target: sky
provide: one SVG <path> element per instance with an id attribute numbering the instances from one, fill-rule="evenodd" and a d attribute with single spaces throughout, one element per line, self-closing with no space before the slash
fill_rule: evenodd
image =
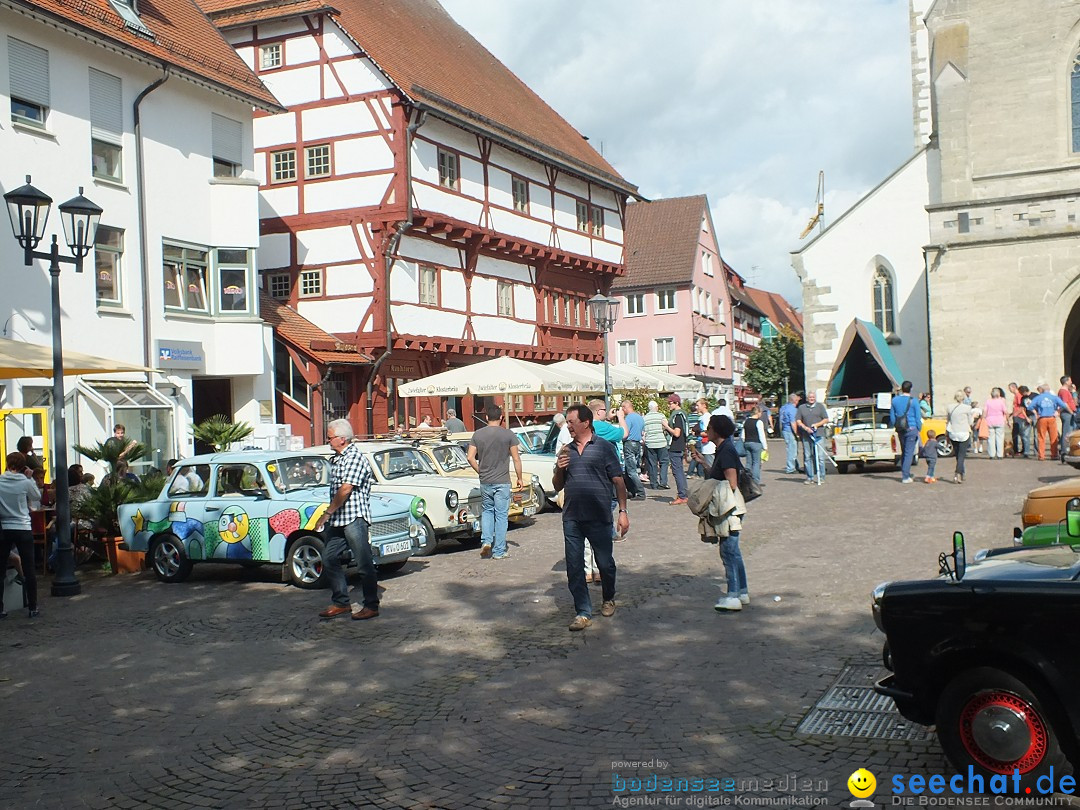
<path id="1" fill-rule="evenodd" d="M 913 153 L 908 0 L 440 0 L 451 15 L 577 129 L 649 200 L 707 193 L 723 258 L 754 286 L 780 292 L 801 309 L 800 283 L 791 266 L 790 251 L 810 240 L 798 240 L 814 211 L 819 171 L 825 171 L 825 223 L 830 222 L 892 172 Z"/>

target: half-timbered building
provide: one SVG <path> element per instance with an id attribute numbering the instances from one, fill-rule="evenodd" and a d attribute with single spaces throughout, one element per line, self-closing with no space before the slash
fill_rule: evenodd
<path id="1" fill-rule="evenodd" d="M 238 0 L 200 0 L 203 7 L 248 64 L 288 109 L 284 114 L 258 114 L 255 124 L 256 163 L 262 185 L 260 268 L 266 292 L 371 359 L 369 364 L 339 367 L 353 423 L 372 433 L 453 405 L 466 418 L 483 403 L 397 398 L 400 383 L 500 353 L 545 362 L 571 357 L 600 361 L 603 347 L 584 302 L 622 273 L 624 212 L 627 199 L 636 191 L 582 136 L 464 30 L 434 0 L 342 1 L 331 6 L 315 0 L 267 3 Z M 564 405 L 558 398 L 521 401 L 523 411 L 552 411 Z M 325 416 L 292 404 L 291 410 L 312 422 Z M 291 361 L 303 365 L 315 359 L 294 350 Z"/>

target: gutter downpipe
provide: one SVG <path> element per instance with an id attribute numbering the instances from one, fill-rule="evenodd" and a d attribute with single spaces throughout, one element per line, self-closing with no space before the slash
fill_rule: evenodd
<path id="1" fill-rule="evenodd" d="M 367 432 L 375 435 L 373 394 L 375 378 L 381 366 L 392 352 L 391 306 L 390 295 L 390 279 L 393 259 L 405 231 L 413 225 L 414 215 L 411 199 L 411 151 L 412 137 L 426 120 L 427 112 L 422 109 L 415 120 L 407 127 L 405 139 L 405 191 L 407 218 L 398 222 L 384 254 L 384 298 L 386 338 L 386 349 L 376 360 L 372 366 L 366 388 L 366 412 Z"/>
<path id="2" fill-rule="evenodd" d="M 149 288 L 149 250 L 147 240 L 147 216 L 144 156 L 142 142 L 140 106 L 143 100 L 167 81 L 171 74 L 168 65 L 163 65 L 163 76 L 142 90 L 133 103 L 134 127 L 136 154 L 136 183 L 138 198 L 138 221 L 142 271 L 141 277 L 142 295 L 142 321 L 144 349 L 144 366 L 151 367 L 151 330 Z M 147 383 L 151 383 L 150 372 L 147 372 Z"/>

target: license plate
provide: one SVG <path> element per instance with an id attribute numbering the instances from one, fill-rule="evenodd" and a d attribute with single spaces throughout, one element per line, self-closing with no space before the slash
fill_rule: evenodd
<path id="1" fill-rule="evenodd" d="M 381 555 L 386 556 L 397 553 L 410 551 L 412 547 L 412 540 L 404 540 L 385 544 L 381 546 Z"/>
<path id="2" fill-rule="evenodd" d="M 857 444 L 852 446 L 851 451 L 857 454 L 864 453 L 868 454 L 873 452 L 873 444 Z"/>
<path id="3" fill-rule="evenodd" d="M 529 517 L 536 515 L 536 507 L 529 506 L 531 507 L 525 507 L 523 511 L 524 516 Z"/>

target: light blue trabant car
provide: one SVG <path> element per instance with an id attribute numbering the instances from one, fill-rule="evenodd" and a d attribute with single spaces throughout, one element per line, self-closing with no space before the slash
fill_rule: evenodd
<path id="1" fill-rule="evenodd" d="M 253 451 L 202 455 L 180 461 L 155 501 L 119 506 L 118 517 L 126 549 L 146 552 L 151 568 L 162 582 L 180 582 L 188 577 L 194 563 L 282 564 L 282 579 L 303 588 L 315 589 L 325 586 L 323 536 L 314 530 L 329 504 L 329 461 L 319 454 Z M 424 538 L 422 519 L 427 505 L 422 497 L 373 493 L 371 497 L 372 523 L 369 537 L 374 560 L 381 572 L 397 571 L 420 548 Z"/>

